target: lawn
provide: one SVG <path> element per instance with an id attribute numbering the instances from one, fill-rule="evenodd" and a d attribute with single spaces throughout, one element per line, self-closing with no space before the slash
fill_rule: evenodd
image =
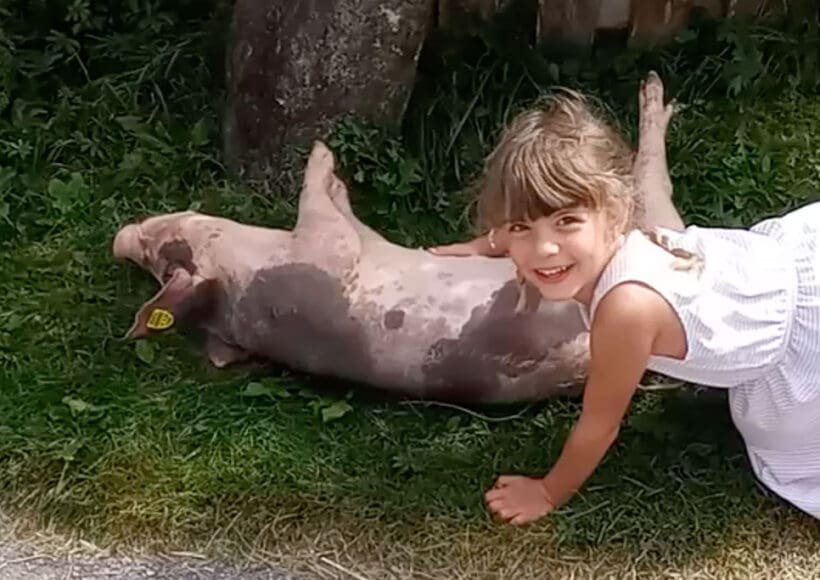
<path id="1" fill-rule="evenodd" d="M 466 409 L 382 397 L 352 385 L 333 384 L 280 369 L 213 369 L 191 343 L 174 334 L 134 345 L 121 339 L 139 305 L 156 290 L 153 282 L 134 268 L 112 262 L 109 245 L 116 228 L 140 213 L 192 208 L 271 226 L 292 225 L 299 175 L 284 176 L 277 186 L 243 182 L 220 165 L 218 115 L 221 93 L 217 23 L 223 19 L 186 16 L 186 2 L 170 19 L 145 14 L 103 34 L 38 36 L 15 18 L 0 40 L 0 77 L 0 250 L 0 509 L 16 518 L 26 533 L 51 528 L 121 550 L 180 550 L 237 558 L 259 558 L 314 570 L 322 555 L 366 577 L 503 577 L 668 575 L 730 577 L 808 575 L 820 565 L 820 529 L 816 522 L 760 492 L 754 484 L 722 394 L 695 389 L 640 393 L 613 450 L 579 496 L 545 520 L 520 531 L 493 524 L 482 505 L 482 493 L 500 472 L 539 474 L 551 467 L 578 412 L 578 401 L 558 400 L 507 408 Z M 352 121 L 341 124 L 330 141 L 350 184 L 355 209 L 365 220 L 397 242 L 416 245 L 453 240 L 467 235 L 465 187 L 508 116 L 557 82 L 598 94 L 626 133 L 634 135 L 638 79 L 655 67 L 681 105 L 669 134 L 669 160 L 678 203 L 690 224 L 743 225 L 820 197 L 820 100 L 817 96 L 817 39 L 769 31 L 726 28 L 689 33 L 669 49 L 550 61 L 542 52 L 515 55 L 492 37 L 440 60 L 427 54 L 405 128 L 398 134 Z"/>

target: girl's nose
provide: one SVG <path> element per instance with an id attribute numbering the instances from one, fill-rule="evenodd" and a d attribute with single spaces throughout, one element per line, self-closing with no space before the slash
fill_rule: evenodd
<path id="1" fill-rule="evenodd" d="M 555 242 L 548 240 L 540 240 L 537 244 L 537 251 L 539 255 L 546 256 L 550 256 L 554 255 L 558 253 L 560 248 Z"/>

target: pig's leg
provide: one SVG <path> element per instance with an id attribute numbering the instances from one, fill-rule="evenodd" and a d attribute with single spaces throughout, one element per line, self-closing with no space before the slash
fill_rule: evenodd
<path id="1" fill-rule="evenodd" d="M 302 190 L 300 195 L 297 221 L 293 231 L 292 257 L 294 261 L 310 263 L 335 276 L 340 276 L 352 269 L 361 251 L 361 244 L 358 234 L 347 218 L 339 210 L 331 199 L 330 192 L 334 184 L 334 158 L 332 153 L 322 142 L 315 142 L 306 167 Z"/>
<path id="2" fill-rule="evenodd" d="M 685 225 L 672 200 L 673 188 L 668 172 L 665 141 L 667 128 L 673 112 L 672 104 L 664 105 L 664 91 L 662 81 L 656 73 L 650 72 L 639 93 L 640 116 L 639 129 L 639 148 L 634 162 L 633 171 L 639 192 L 644 205 L 640 226 L 648 231 L 657 226 L 683 231 Z"/>
<path id="3" fill-rule="evenodd" d="M 231 364 L 241 362 L 249 358 L 250 353 L 238 347 L 228 344 L 213 333 L 207 333 L 206 351 L 210 361 L 216 368 L 223 368 Z"/>
<path id="4" fill-rule="evenodd" d="M 360 221 L 354 213 L 350 204 L 347 187 L 341 179 L 334 175 L 333 185 L 330 190 L 330 196 L 332 201 L 337 208 L 348 220 L 359 236 L 362 242 L 388 242 L 385 238 L 365 224 Z"/>

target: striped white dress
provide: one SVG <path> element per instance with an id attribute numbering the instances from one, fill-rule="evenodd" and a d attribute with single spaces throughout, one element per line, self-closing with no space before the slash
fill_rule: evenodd
<path id="1" fill-rule="evenodd" d="M 652 356 L 648 368 L 665 375 L 697 384 L 728 388 L 731 417 L 743 439 L 755 474 L 770 490 L 805 512 L 820 519 L 820 251 L 820 201 L 780 217 L 760 222 L 749 230 L 689 227 L 683 232 L 661 229 L 673 246 L 692 251 L 703 260 L 700 268 L 690 271 L 676 271 L 671 267 L 676 258 L 635 230 L 622 238 L 622 244 L 602 274 L 585 317 L 589 323 L 601 298 L 614 286 L 624 281 L 639 281 L 658 291 L 675 309 L 687 334 L 688 350 L 685 360 Z"/>

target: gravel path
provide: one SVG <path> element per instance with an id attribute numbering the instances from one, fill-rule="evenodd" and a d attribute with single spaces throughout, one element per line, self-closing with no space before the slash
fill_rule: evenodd
<path id="1" fill-rule="evenodd" d="M 187 580 L 293 580 L 304 580 L 306 576 L 296 576 L 285 570 L 259 566 L 242 569 L 200 560 L 180 558 L 164 558 L 140 559 L 84 556 L 78 555 L 55 557 L 40 552 L 31 547 L 14 542 L 2 541 L 0 545 L 0 580 L 60 580 L 79 579 L 156 580 L 160 579 Z"/>
<path id="2" fill-rule="evenodd" d="M 260 565 L 238 567 L 184 555 L 148 557 L 111 557 L 91 548 L 66 550 L 47 551 L 35 542 L 23 540 L 16 536 L 11 522 L 0 512 L 0 580 L 100 580 L 104 579 L 129 580 L 240 580 L 309 580 L 307 576 L 276 567 Z"/>
<path id="3" fill-rule="evenodd" d="M 241 569 L 215 563 L 183 558 L 175 559 L 156 558 L 148 559 L 114 558 L 78 556 L 54 557 L 16 543 L 2 542 L 0 546 L 0 580 L 61 580 L 78 579 L 157 580 L 166 578 L 176 580 L 278 580 L 307 580 L 306 576 L 296 576 L 284 570 L 256 566 L 248 569 Z"/>

